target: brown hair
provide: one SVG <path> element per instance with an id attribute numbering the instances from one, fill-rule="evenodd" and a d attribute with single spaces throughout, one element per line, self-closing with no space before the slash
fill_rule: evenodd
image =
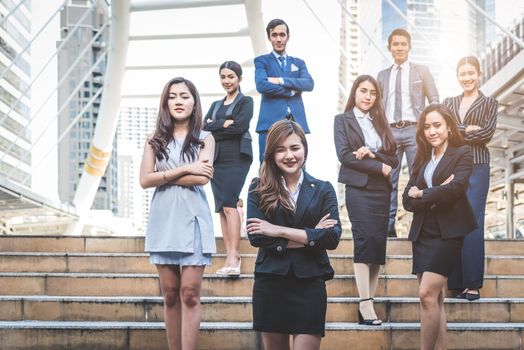
<path id="1" fill-rule="evenodd" d="M 474 66 L 477 71 L 477 72 L 480 76 L 481 69 L 479 60 L 474 56 L 468 56 L 461 58 L 458 62 L 456 67 L 456 71 L 458 74 L 458 71 L 461 66 L 465 64 L 470 64 Z"/>
<path id="2" fill-rule="evenodd" d="M 298 135 L 301 140 L 305 152 L 304 157 L 304 164 L 307 157 L 308 151 L 307 141 L 303 129 L 296 123 L 287 119 L 276 122 L 268 131 L 264 160 L 261 166 L 259 180 L 257 185 L 254 191 L 258 192 L 260 198 L 259 203 L 261 211 L 267 216 L 271 215 L 279 205 L 291 211 L 295 211 L 295 206 L 283 184 L 281 178 L 282 174 L 275 162 L 275 154 L 277 147 L 285 141 L 287 137 L 293 134 Z"/>
<path id="3" fill-rule="evenodd" d="M 187 135 L 184 141 L 182 150 L 181 157 L 193 162 L 198 155 L 197 147 L 204 147 L 204 143 L 200 138 L 200 132 L 202 128 L 202 109 L 198 92 L 195 86 L 192 82 L 181 77 L 176 77 L 167 82 L 162 91 L 160 101 L 155 131 L 153 137 L 148 141 L 152 147 L 158 160 L 169 159 L 167 148 L 168 143 L 173 139 L 174 123 L 168 107 L 169 92 L 172 85 L 184 83 L 187 86 L 194 100 L 194 107 L 189 122 Z"/>
<path id="4" fill-rule="evenodd" d="M 381 138 L 382 144 L 382 148 L 384 152 L 390 154 L 396 152 L 396 144 L 385 115 L 384 109 L 382 105 L 381 89 L 376 79 L 369 75 L 360 75 L 355 80 L 352 86 L 351 90 L 344 112 L 351 111 L 355 106 L 356 91 L 362 82 L 369 81 L 374 87 L 376 91 L 376 99 L 369 111 L 372 121 L 373 126 Z"/>
<path id="5" fill-rule="evenodd" d="M 416 136 L 417 150 L 413 166 L 413 176 L 416 176 L 424 164 L 431 158 L 432 146 L 427 140 L 424 133 L 424 127 L 427 115 L 431 112 L 436 111 L 443 117 L 450 131 L 448 139 L 448 144 L 455 147 L 463 145 L 464 143 L 462 136 L 459 131 L 457 122 L 451 111 L 444 104 L 432 104 L 425 108 L 421 114 L 417 124 Z"/>

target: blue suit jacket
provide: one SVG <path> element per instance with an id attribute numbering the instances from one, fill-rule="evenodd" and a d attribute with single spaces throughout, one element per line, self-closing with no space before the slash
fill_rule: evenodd
<path id="1" fill-rule="evenodd" d="M 273 53 L 256 57 L 254 61 L 255 67 L 255 81 L 257 91 L 262 94 L 259 116 L 256 128 L 256 132 L 266 131 L 277 121 L 283 119 L 288 113 L 288 107 L 296 122 L 303 128 L 306 133 L 310 132 L 308 126 L 301 94 L 304 91 L 312 91 L 314 86 L 314 82 L 307 69 L 305 62 L 298 58 L 287 56 L 286 69 L 284 73 L 279 62 Z M 268 77 L 282 77 L 284 81 L 284 86 L 268 82 Z"/>

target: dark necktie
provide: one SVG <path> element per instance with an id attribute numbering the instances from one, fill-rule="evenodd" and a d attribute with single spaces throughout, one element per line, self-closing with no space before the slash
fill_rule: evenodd
<path id="1" fill-rule="evenodd" d="M 394 114 L 394 118 L 395 122 L 399 122 L 402 118 L 402 100 L 401 79 L 401 68 L 402 67 L 398 66 L 396 77 L 395 86 L 395 99 Z"/>
<path id="2" fill-rule="evenodd" d="M 278 59 L 280 61 L 280 65 L 283 71 L 285 72 L 286 65 L 285 61 L 285 57 L 283 56 L 279 56 Z"/>

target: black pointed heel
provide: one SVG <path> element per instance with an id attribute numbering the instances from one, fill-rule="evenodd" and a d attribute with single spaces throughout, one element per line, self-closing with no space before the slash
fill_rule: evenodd
<path id="1" fill-rule="evenodd" d="M 365 319 L 360 311 L 359 307 L 358 310 L 358 323 L 363 325 L 374 326 L 380 326 L 382 323 L 383 322 L 379 319 Z M 359 303 L 364 301 L 371 300 L 373 301 L 375 299 L 371 298 L 367 298 L 365 299 L 361 299 L 360 298 Z"/>

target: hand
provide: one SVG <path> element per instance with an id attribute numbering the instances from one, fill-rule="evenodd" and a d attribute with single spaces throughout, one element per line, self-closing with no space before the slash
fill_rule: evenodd
<path id="1" fill-rule="evenodd" d="M 414 186 L 410 188 L 408 192 L 408 196 L 412 198 L 418 198 L 422 197 L 423 191 L 418 189 L 418 187 L 416 186 Z"/>
<path id="2" fill-rule="evenodd" d="M 212 179 L 214 170 L 212 166 L 209 162 L 208 160 L 199 160 L 199 161 L 192 163 L 188 165 L 188 172 L 193 175 L 205 176 Z"/>
<path id="3" fill-rule="evenodd" d="M 441 183 L 441 187 L 443 185 L 449 184 L 454 178 L 454 174 L 453 174 L 449 176 L 445 181 Z"/>
<path id="4" fill-rule="evenodd" d="M 281 78 L 279 77 L 268 77 L 268 81 L 271 83 L 275 84 L 280 85 L 281 81 Z"/>
<path id="5" fill-rule="evenodd" d="M 272 224 L 264 220 L 256 218 L 251 218 L 247 220 L 248 224 L 247 223 L 246 229 L 249 234 L 256 234 L 263 235 L 271 237 L 279 237 L 278 226 Z"/>
<path id="6" fill-rule="evenodd" d="M 205 123 L 211 123 L 212 121 L 212 119 L 211 118 L 207 118 L 206 120 L 205 118 Z"/>
<path id="7" fill-rule="evenodd" d="M 231 125 L 234 124 L 234 120 L 229 119 L 225 121 L 223 125 L 223 128 L 227 128 Z"/>
<path id="8" fill-rule="evenodd" d="M 356 151 L 354 152 L 353 153 L 358 160 L 362 160 L 363 158 L 367 156 L 372 159 L 376 158 L 375 157 L 374 153 L 371 152 L 367 147 L 363 146 Z"/>
<path id="9" fill-rule="evenodd" d="M 384 177 L 388 177 L 390 174 L 392 170 L 392 167 L 388 165 L 383 163 L 382 166 L 382 173 Z"/>
<path id="10" fill-rule="evenodd" d="M 323 217 L 321 219 L 315 227 L 315 229 L 321 229 L 330 228 L 337 224 L 337 220 L 333 219 L 328 219 L 330 215 L 330 212 Z"/>
<path id="11" fill-rule="evenodd" d="M 481 129 L 481 127 L 476 125 L 468 125 L 465 130 L 466 133 L 468 133 Z"/>

